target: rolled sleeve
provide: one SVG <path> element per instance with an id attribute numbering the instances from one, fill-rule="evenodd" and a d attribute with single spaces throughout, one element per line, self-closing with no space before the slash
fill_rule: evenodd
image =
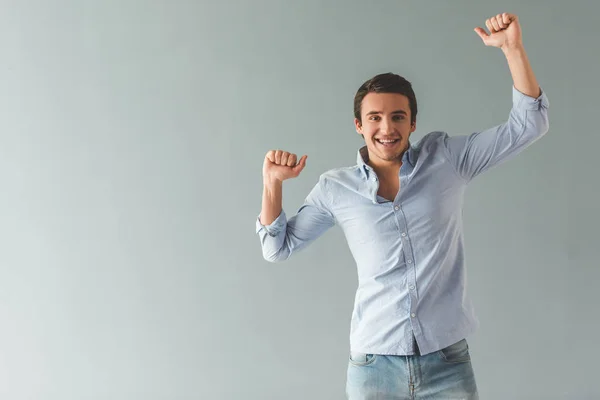
<path id="1" fill-rule="evenodd" d="M 512 91 L 512 96 L 513 106 L 518 109 L 529 110 L 538 110 L 543 107 L 545 108 L 549 108 L 549 101 L 547 96 L 543 89 L 540 88 L 541 95 L 536 98 L 527 95 L 516 89 L 513 84 Z"/>
<path id="2" fill-rule="evenodd" d="M 284 209 L 272 223 L 267 225 L 263 225 L 260 220 L 260 213 L 258 216 L 256 222 L 256 233 L 260 233 L 264 230 L 267 234 L 273 237 L 277 236 L 281 231 L 282 233 L 287 224 L 287 219 Z"/>

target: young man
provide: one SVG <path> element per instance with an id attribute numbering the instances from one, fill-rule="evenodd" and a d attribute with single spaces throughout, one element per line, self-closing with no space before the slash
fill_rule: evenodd
<path id="1" fill-rule="evenodd" d="M 466 291 L 462 223 L 463 196 L 467 185 L 474 177 L 516 155 L 548 131 L 548 101 L 535 78 L 522 43 L 521 30 L 517 16 L 504 12 L 485 21 L 489 33 L 480 28 L 474 29 L 485 45 L 500 48 L 506 57 L 513 80 L 513 105 L 506 123 L 469 135 L 451 137 L 443 132 L 430 132 L 414 146 L 408 140 L 416 128 L 417 105 L 411 84 L 399 75 L 385 74 L 376 76 L 360 86 L 355 99 L 355 123 L 357 132 L 363 136 L 366 145 L 358 151 L 357 165 L 328 171 L 322 175 L 296 214 L 288 220 L 282 208 L 282 182 L 298 176 L 306 164 L 306 155 L 299 160 L 294 154 L 280 150 L 268 152 L 264 160 L 262 209 L 256 223 L 264 258 L 272 262 L 285 260 L 337 224 L 343 231 L 357 265 L 359 282 L 352 316 L 346 390 L 349 399 L 398 398 L 476 399 L 478 392 L 465 338 L 476 330 L 478 324 Z"/>

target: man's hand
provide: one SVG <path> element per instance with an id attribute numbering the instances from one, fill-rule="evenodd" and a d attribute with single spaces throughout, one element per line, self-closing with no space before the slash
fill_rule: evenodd
<path id="1" fill-rule="evenodd" d="M 284 180 L 297 177 L 304 168 L 306 164 L 307 155 L 303 155 L 297 163 L 297 156 L 295 154 L 280 150 L 270 150 L 265 157 L 263 167 L 263 182 L 268 183 L 283 182 Z"/>
<path id="2" fill-rule="evenodd" d="M 487 19 L 485 23 L 489 31 L 489 35 L 485 30 L 480 27 L 475 28 L 474 30 L 480 37 L 486 46 L 498 47 L 505 51 L 514 48 L 518 48 L 522 46 L 522 34 L 517 15 L 507 13 L 503 13 Z"/>

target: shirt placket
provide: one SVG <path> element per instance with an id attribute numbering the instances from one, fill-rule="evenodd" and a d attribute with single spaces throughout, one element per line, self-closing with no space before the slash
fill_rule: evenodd
<path id="1" fill-rule="evenodd" d="M 408 294 L 407 299 L 407 305 L 408 315 L 412 330 L 407 330 L 405 337 L 405 341 L 408 345 L 409 351 L 414 352 L 414 345 L 413 334 L 417 336 L 421 335 L 421 331 L 416 308 L 418 302 L 418 298 L 416 276 L 416 264 L 414 258 L 414 253 L 410 239 L 410 233 L 408 229 L 407 219 L 402 206 L 402 191 L 405 187 L 407 182 L 405 177 L 400 176 L 400 186 L 401 190 L 398 196 L 393 203 L 393 210 L 399 229 L 399 233 L 402 244 L 402 254 L 405 267 L 406 278 L 405 280 Z"/>

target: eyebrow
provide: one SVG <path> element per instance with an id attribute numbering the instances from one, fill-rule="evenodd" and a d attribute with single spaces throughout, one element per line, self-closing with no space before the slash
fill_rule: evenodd
<path id="1" fill-rule="evenodd" d="M 407 115 L 407 112 L 403 110 L 397 110 L 395 111 L 394 111 L 390 114 L 398 114 Z M 371 111 L 366 114 L 367 116 L 370 115 L 382 114 L 382 112 L 380 111 Z"/>

